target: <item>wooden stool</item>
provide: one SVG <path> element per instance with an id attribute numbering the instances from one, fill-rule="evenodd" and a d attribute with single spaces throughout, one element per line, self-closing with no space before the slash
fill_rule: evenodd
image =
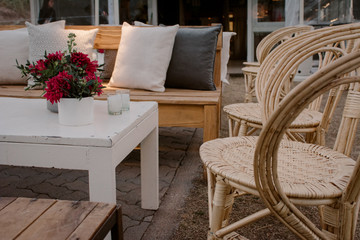
<path id="1" fill-rule="evenodd" d="M 71 201 L 47 199 L 15 198 L 5 197 L 0 197 L 0 233 L 1 239 L 34 239 L 38 240 L 43 239 L 103 239 L 111 229 L 112 239 L 123 239 L 121 207 L 115 204 L 111 204 L 85 201 Z"/>

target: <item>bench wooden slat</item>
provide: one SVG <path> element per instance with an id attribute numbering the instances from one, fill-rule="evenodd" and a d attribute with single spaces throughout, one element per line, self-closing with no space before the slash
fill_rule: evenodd
<path id="1" fill-rule="evenodd" d="M 131 99 L 133 101 L 156 101 L 160 104 L 172 104 L 193 105 L 197 105 L 214 104 L 218 102 L 219 97 L 216 98 L 212 97 L 199 97 L 185 98 L 180 96 L 178 97 L 170 97 L 170 98 L 166 96 L 132 96 Z"/>
<path id="2" fill-rule="evenodd" d="M 24 25 L 1 25 L 0 28 L 0 30 L 11 30 L 23 28 L 27 27 Z"/>
<path id="3" fill-rule="evenodd" d="M 201 128 L 204 124 L 203 120 L 204 116 L 203 106 L 199 105 L 184 106 L 182 105 L 174 105 L 162 104 L 159 108 L 159 116 L 161 116 L 159 119 L 159 126 L 166 127 L 184 127 Z"/>
<path id="4" fill-rule="evenodd" d="M 13 239 L 16 237 L 34 221 L 50 207 L 55 203 L 55 200 L 49 199 L 38 199 L 36 200 L 28 198 L 19 198 L 12 202 L 0 211 L 0 235 L 2 239 Z"/>
<path id="5" fill-rule="evenodd" d="M 32 90 L 26 91 L 23 89 L 27 86 L 23 85 L 0 85 L 0 96 L 3 97 L 14 97 L 33 98 L 40 98 L 43 91 L 41 90 Z"/>
<path id="6" fill-rule="evenodd" d="M 113 204 L 83 201 L 78 202 L 62 200 L 46 199 L 13 198 L 1 197 L 0 202 L 0 239 L 35 239 L 39 240 L 44 239 L 103 239 L 111 228 L 112 236 L 116 239 L 123 239 L 122 224 L 121 207 Z"/>
<path id="7" fill-rule="evenodd" d="M 0 197 L 0 211 L 4 208 L 9 204 L 15 200 L 17 198 L 6 198 Z"/>
<path id="8" fill-rule="evenodd" d="M 75 229 L 75 231 L 69 236 L 69 240 L 74 239 L 72 240 L 81 239 L 92 239 L 94 236 L 94 232 L 90 232 L 89 229 L 96 229 L 96 231 L 100 230 L 100 226 L 101 226 L 105 223 L 104 219 L 105 220 L 104 216 L 110 216 L 111 213 L 115 211 L 115 207 L 105 203 L 100 203 L 96 205 L 96 206 L 85 219 L 79 227 Z"/>
<path id="9" fill-rule="evenodd" d="M 37 221 L 30 226 L 20 235 L 18 239 L 40 239 L 55 239 L 66 239 L 78 226 L 84 219 L 95 207 L 97 203 L 91 202 L 85 202 L 57 201 L 54 205 L 38 218 Z"/>
<path id="10" fill-rule="evenodd" d="M 131 101 L 157 101 L 158 103 L 171 104 L 185 104 L 194 105 L 215 104 L 219 101 L 220 95 L 218 91 L 199 91 L 195 90 L 175 89 L 168 89 L 164 92 L 153 92 L 141 90 L 135 90 L 131 89 L 130 91 Z M 33 90 L 25 91 L 23 85 L 0 85 L 0 96 L 7 97 L 19 97 L 36 98 L 40 98 L 43 91 L 41 90 Z M 95 98 L 102 100 L 106 99 L 106 93 L 115 91 L 120 88 L 106 88 L 103 95 Z"/>
<path id="11" fill-rule="evenodd" d="M 213 91 L 197 90 L 185 89 L 171 88 L 167 88 L 166 87 L 165 92 L 155 92 L 147 91 L 136 89 L 131 89 L 131 93 L 134 95 L 143 95 L 143 96 L 147 95 L 174 96 L 183 96 L 187 97 L 194 96 L 196 92 L 196 96 L 208 96 L 206 97 L 213 96 L 218 96 L 219 94 L 220 89 Z M 107 88 L 105 89 L 106 93 L 108 91 L 115 91 L 122 88 L 112 87 L 108 87 L 106 83 Z"/>

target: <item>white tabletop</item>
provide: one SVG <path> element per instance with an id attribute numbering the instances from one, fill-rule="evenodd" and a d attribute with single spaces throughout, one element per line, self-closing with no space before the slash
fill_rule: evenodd
<path id="1" fill-rule="evenodd" d="M 123 115 L 109 115 L 107 112 L 107 102 L 98 100 L 94 102 L 94 123 L 89 125 L 72 127 L 60 125 L 58 121 L 58 113 L 53 113 L 46 109 L 46 99 L 40 99 L 2 98 L 0 98 L 0 142 L 10 142 L 33 143 L 50 144 L 69 145 L 88 146 L 111 147 L 144 119 L 157 109 L 157 102 L 131 102 L 130 111 L 123 112 Z"/>

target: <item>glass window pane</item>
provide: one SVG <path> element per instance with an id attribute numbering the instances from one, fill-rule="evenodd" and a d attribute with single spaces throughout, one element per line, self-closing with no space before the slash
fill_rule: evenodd
<path id="1" fill-rule="evenodd" d="M 109 3 L 108 5 L 109 0 L 99 0 L 99 24 L 109 24 Z"/>
<path id="2" fill-rule="evenodd" d="M 30 5 L 30 1 L 28 0 L 0 0 L 0 24 L 3 25 L 25 25 L 25 21 L 31 21 Z"/>
<path id="3" fill-rule="evenodd" d="M 320 5 L 320 16 L 319 20 L 323 22 L 328 22 L 332 23 L 337 22 L 344 22 L 345 20 L 345 10 L 346 4 L 345 6 L 345 1 L 333 0 L 321 0 Z"/>
<path id="4" fill-rule="evenodd" d="M 258 45 L 264 37 L 265 37 L 271 32 L 255 32 L 254 35 L 254 48 L 253 50 L 256 61 L 258 61 L 257 57 L 256 56 L 256 49 Z"/>
<path id="5" fill-rule="evenodd" d="M 132 23 L 135 21 L 139 21 L 145 23 L 147 23 L 148 19 L 148 4 L 147 0 L 120 0 L 120 7 L 119 5 L 120 11 L 119 9 L 120 17 L 120 25 L 124 22 Z"/>
<path id="6" fill-rule="evenodd" d="M 348 6 L 350 6 L 350 0 L 304 0 L 304 20 L 310 24 L 319 25 L 323 25 L 342 24 L 347 23 L 352 20 L 352 19 L 347 16 L 348 12 Z M 356 5 L 355 1 L 352 2 Z"/>
<path id="7" fill-rule="evenodd" d="M 353 14 L 354 18 L 356 21 L 360 21 L 360 1 L 353 1 Z"/>
<path id="8" fill-rule="evenodd" d="M 39 0 L 39 4 L 40 8 L 39 15 L 36 21 L 41 24 L 45 21 L 66 20 L 66 25 L 93 25 L 95 20 L 94 16 L 95 8 L 95 0 L 75 0 L 77 1 L 71 0 Z"/>
<path id="9" fill-rule="evenodd" d="M 260 22 L 280 22 L 285 21 L 285 0 L 258 0 L 257 9 L 257 21 Z"/>

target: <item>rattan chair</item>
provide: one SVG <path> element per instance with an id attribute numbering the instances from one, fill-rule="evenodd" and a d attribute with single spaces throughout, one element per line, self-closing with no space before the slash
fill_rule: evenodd
<path id="1" fill-rule="evenodd" d="M 256 49 L 257 62 L 244 62 L 243 65 L 242 71 L 244 75 L 245 87 L 245 102 L 252 102 L 255 95 L 255 88 L 254 90 L 255 80 L 261 64 L 269 53 L 282 43 L 286 41 L 295 36 L 308 31 L 313 30 L 313 26 L 300 25 L 295 26 L 290 26 L 281 28 L 274 31 L 269 34 L 262 39 L 259 43 Z"/>
<path id="2" fill-rule="evenodd" d="M 254 163 L 255 182 L 260 195 L 272 213 L 276 216 L 291 230 L 300 237 L 304 239 L 354 239 L 356 225 L 359 209 L 360 185 L 360 156 L 356 161 L 349 156 L 353 147 L 357 128 L 360 117 L 360 50 L 335 62 L 325 69 L 323 73 L 316 74 L 298 87 L 283 101 L 281 106 L 269 118 L 258 140 L 255 152 Z M 332 87 L 350 82 L 357 82 L 353 90 L 349 90 L 343 112 L 343 116 L 333 150 L 318 145 L 304 144 L 281 140 L 291 122 L 313 99 Z M 295 205 L 308 205 L 321 206 L 321 231 L 308 218 L 303 215 Z M 282 161 L 288 162 L 290 158 L 281 156 L 285 152 L 293 154 L 292 161 L 300 161 L 295 166 L 302 164 L 303 170 L 295 170 L 291 177 L 287 175 L 285 182 L 281 172 L 286 169 L 281 170 Z M 298 177 L 304 179 L 303 183 L 297 182 Z M 290 150 L 285 150 L 286 146 L 290 146 Z M 354 76 L 347 76 L 348 72 Z"/>
<path id="3" fill-rule="evenodd" d="M 248 136 L 253 134 L 262 128 L 261 106 L 263 102 L 262 99 L 263 92 L 270 91 L 277 91 L 276 99 L 270 103 L 276 107 L 283 97 L 290 89 L 290 84 L 293 73 L 302 62 L 316 54 L 319 56 L 319 62 L 318 69 L 322 68 L 344 54 L 347 54 L 355 49 L 359 48 L 359 41 L 352 38 L 350 31 L 340 37 L 341 33 L 347 30 L 345 26 L 340 26 L 336 27 L 330 27 L 316 30 L 305 33 L 293 38 L 282 44 L 267 57 L 260 68 L 256 82 L 256 93 L 259 103 L 236 103 L 225 106 L 224 110 L 227 115 L 229 123 L 229 136 Z M 321 96 L 308 106 L 292 124 L 288 131 L 289 135 L 293 140 L 324 144 L 324 135 L 328 128 L 333 112 L 345 87 L 345 85 L 332 91 L 328 98 L 326 106 L 320 111 Z M 275 67 L 280 64 L 282 67 Z"/>
<path id="4" fill-rule="evenodd" d="M 354 142 L 355 133 L 360 116 L 360 78 L 357 72 L 360 68 L 360 51 L 355 52 L 342 55 L 319 71 L 315 73 L 285 96 L 277 107 L 263 105 L 263 119 L 266 123 L 259 137 L 252 136 L 234 137 L 212 140 L 203 144 L 200 149 L 200 156 L 207 169 L 208 175 L 209 218 L 210 222 L 208 239 L 245 239 L 235 234 L 235 230 L 272 213 L 296 234 L 303 239 L 353 239 L 359 207 L 360 174 L 359 163 L 348 157 Z M 287 133 L 291 124 L 305 108 L 309 104 L 326 91 L 356 81 L 358 82 L 348 94 L 347 100 L 338 135 L 333 150 L 319 145 L 304 143 L 288 140 Z M 234 198 L 239 192 L 257 195 L 264 199 L 267 208 L 238 221 L 229 224 L 228 220 Z M 319 206 L 321 210 L 321 229 L 316 228 L 314 224 L 298 210 L 294 204 Z M 348 39 L 360 39 L 360 24 L 344 25 L 338 36 L 348 35 Z M 276 98 L 277 91 L 263 92 L 265 104 Z"/>

